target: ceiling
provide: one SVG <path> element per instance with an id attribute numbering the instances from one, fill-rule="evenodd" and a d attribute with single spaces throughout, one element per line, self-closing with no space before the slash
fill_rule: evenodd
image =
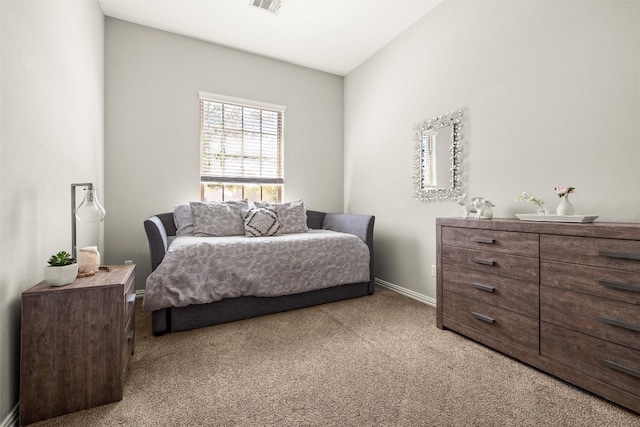
<path id="1" fill-rule="evenodd" d="M 111 17 L 203 40 L 311 68 L 339 75 L 347 74 L 438 5 L 442 0 L 284 0 L 279 12 L 275 14 L 250 6 L 250 0 L 98 0 L 105 15 Z"/>

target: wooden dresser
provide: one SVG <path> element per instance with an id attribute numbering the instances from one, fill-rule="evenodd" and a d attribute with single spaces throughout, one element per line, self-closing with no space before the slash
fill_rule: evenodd
<path id="1" fill-rule="evenodd" d="M 135 265 L 130 265 L 109 266 L 109 271 L 102 270 L 93 276 L 77 279 L 69 285 L 58 287 L 51 287 L 44 281 L 22 293 L 20 385 L 20 425 L 26 425 L 41 420 L 93 407 L 122 399 L 125 372 L 134 347 Z"/>
<path id="2" fill-rule="evenodd" d="M 640 414 L 640 224 L 604 223 L 585 224 L 525 221 L 504 219 L 482 220 L 438 217 L 436 221 L 437 242 L 437 325 L 457 332 L 628 408 Z"/>

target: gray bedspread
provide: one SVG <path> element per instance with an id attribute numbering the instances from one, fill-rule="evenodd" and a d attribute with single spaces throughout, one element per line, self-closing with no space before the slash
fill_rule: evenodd
<path id="1" fill-rule="evenodd" d="M 244 296 L 270 297 L 293 294 L 344 284 L 367 282 L 370 278 L 368 247 L 361 239 L 353 235 L 325 230 L 312 230 L 303 233 L 253 238 L 241 236 L 209 237 L 179 236 L 174 239 L 161 263 L 147 279 L 143 303 L 143 309 L 150 311 L 171 307 L 182 307 L 193 304 L 209 303 L 223 299 Z"/>

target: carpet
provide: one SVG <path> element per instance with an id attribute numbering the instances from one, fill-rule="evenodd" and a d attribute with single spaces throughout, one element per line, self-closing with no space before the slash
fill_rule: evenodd
<path id="1" fill-rule="evenodd" d="M 435 309 L 385 288 L 377 287 L 375 295 L 158 337 L 151 335 L 151 317 L 136 303 L 136 348 L 128 371 L 122 401 L 39 422 L 36 426 L 488 426 L 640 426 L 640 416 L 452 332 L 436 329 Z"/>

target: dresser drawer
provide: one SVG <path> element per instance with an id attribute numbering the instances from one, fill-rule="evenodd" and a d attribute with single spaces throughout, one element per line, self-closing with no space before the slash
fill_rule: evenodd
<path id="1" fill-rule="evenodd" d="M 535 318 L 539 317 L 539 286 L 535 283 L 508 278 L 461 268 L 452 267 L 445 264 L 443 268 L 443 290 L 448 291 L 526 315 Z"/>
<path id="2" fill-rule="evenodd" d="M 442 232 L 442 242 L 445 245 L 496 252 L 527 257 L 538 257 L 539 253 L 539 239 L 537 234 L 475 229 L 443 227 Z"/>
<path id="3" fill-rule="evenodd" d="M 579 266 L 559 262 L 547 261 L 542 261 L 540 269 L 541 284 L 584 293 L 629 303 L 640 305 L 640 273 L 589 266 Z"/>
<path id="4" fill-rule="evenodd" d="M 572 369 L 586 373 L 592 377 L 631 393 L 640 395 L 640 351 L 635 350 L 563 328 L 543 322 L 541 326 L 541 356 L 556 360 Z"/>
<path id="5" fill-rule="evenodd" d="M 540 255 L 541 259 L 577 264 L 608 268 L 636 272 L 640 272 L 640 241 L 564 236 L 540 235 Z"/>
<path id="6" fill-rule="evenodd" d="M 541 320 L 615 343 L 640 350 L 640 310 L 637 305 L 601 298 L 576 292 L 566 291 L 557 288 L 546 286 L 541 286 L 540 294 L 541 306 Z"/>
<path id="7" fill-rule="evenodd" d="M 488 304 L 445 291 L 443 297 L 446 307 L 443 316 L 501 340 L 512 344 L 530 352 L 538 353 L 539 347 L 539 322 L 534 319 Z"/>
<path id="8" fill-rule="evenodd" d="M 538 259 L 513 256 L 500 253 L 485 251 L 467 249 L 449 246 L 443 246 L 442 251 L 443 263 L 486 273 L 492 274 L 538 283 L 539 277 L 539 263 Z"/>

